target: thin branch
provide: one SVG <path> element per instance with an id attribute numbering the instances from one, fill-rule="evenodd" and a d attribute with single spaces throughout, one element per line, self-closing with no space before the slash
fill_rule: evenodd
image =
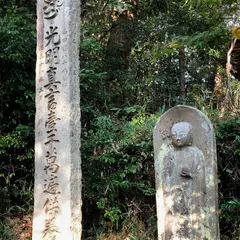
<path id="1" fill-rule="evenodd" d="M 235 46 L 237 39 L 238 38 L 233 38 L 231 42 L 231 45 L 229 51 L 228 49 L 227 58 L 226 68 L 227 80 L 227 88 L 225 98 L 223 104 L 223 106 L 221 110 L 221 115 L 223 115 L 225 111 L 227 106 L 229 103 L 230 95 L 231 79 L 231 72 L 232 68 L 231 59 L 232 52 Z"/>

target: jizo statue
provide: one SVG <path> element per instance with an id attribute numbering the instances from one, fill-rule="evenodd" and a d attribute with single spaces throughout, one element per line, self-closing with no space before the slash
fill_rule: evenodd
<path id="1" fill-rule="evenodd" d="M 164 240 L 191 239 L 214 240 L 219 239 L 217 208 L 217 185 L 216 164 L 215 141 L 212 125 L 205 115 L 196 109 L 185 106 L 176 106 L 164 114 L 157 123 L 154 132 L 154 142 L 155 162 L 157 202 L 158 230 L 158 240 Z"/>
<path id="2" fill-rule="evenodd" d="M 164 158 L 164 174 L 163 179 L 164 185 L 165 211 L 165 215 L 167 220 L 165 223 L 165 229 L 166 239 L 170 239 L 175 233 L 176 239 L 180 239 L 183 237 L 187 239 L 200 239 L 203 221 L 201 221 L 204 214 L 203 210 L 204 206 L 204 196 L 206 195 L 205 179 L 204 155 L 200 150 L 192 145 L 193 132 L 190 124 L 186 122 L 180 122 L 175 124 L 174 124 L 171 130 L 171 135 L 173 147 L 169 150 Z"/>

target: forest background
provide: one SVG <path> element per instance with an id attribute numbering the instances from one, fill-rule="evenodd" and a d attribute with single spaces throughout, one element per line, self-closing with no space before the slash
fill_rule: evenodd
<path id="1" fill-rule="evenodd" d="M 81 63 L 80 73 L 82 124 L 81 142 L 83 181 L 83 238 L 141 240 L 156 239 L 156 213 L 152 133 L 157 119 L 168 109 L 178 104 L 184 104 L 196 107 L 205 113 L 213 123 L 216 132 L 217 146 L 219 190 L 219 211 L 221 239 L 238 239 L 240 230 L 240 82 L 240 1 L 221 0 L 180 0 L 176 1 L 158 0 L 82 0 L 81 19 L 80 59 Z M 35 76 L 36 46 L 36 8 L 34 0 L 0 0 L 0 239 L 30 239 L 31 231 L 31 217 L 33 209 L 34 154 Z"/>

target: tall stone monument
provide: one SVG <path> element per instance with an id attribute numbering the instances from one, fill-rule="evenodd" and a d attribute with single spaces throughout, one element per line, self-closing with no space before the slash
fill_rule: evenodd
<path id="1" fill-rule="evenodd" d="M 156 194 L 158 225 L 158 240 L 219 240 L 219 230 L 217 210 L 218 210 L 217 185 L 217 171 L 216 148 L 215 137 L 213 127 L 208 118 L 201 112 L 194 108 L 186 106 L 177 106 L 164 113 L 157 123 L 154 130 L 154 156 L 155 162 Z"/>
<path id="2" fill-rule="evenodd" d="M 80 103 L 79 80 L 79 52 L 80 30 L 80 0 L 37 0 L 37 55 L 36 78 L 36 108 L 35 131 L 35 170 L 34 203 L 33 240 L 81 240 L 81 173 L 80 150 Z"/>

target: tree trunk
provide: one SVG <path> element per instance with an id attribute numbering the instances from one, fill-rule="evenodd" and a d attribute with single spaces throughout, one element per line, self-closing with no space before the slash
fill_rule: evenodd
<path id="1" fill-rule="evenodd" d="M 186 69 L 185 62 L 185 54 L 184 47 L 181 47 L 179 50 L 179 60 L 180 76 L 180 85 L 181 97 L 184 98 L 186 94 L 185 81 L 185 73 Z"/>
<path id="2" fill-rule="evenodd" d="M 221 110 L 221 117 L 223 116 L 226 110 L 227 110 L 231 111 L 230 107 L 231 107 L 230 95 L 231 81 L 231 73 L 232 67 L 231 60 L 232 52 L 235 46 L 237 40 L 238 39 L 234 38 L 231 43 L 230 48 L 228 51 L 227 56 L 226 70 L 227 78 L 227 86 L 225 98 L 223 102 L 223 104 Z"/>
<path id="3" fill-rule="evenodd" d="M 116 10 L 112 16 L 114 23 L 111 29 L 109 38 L 108 43 L 107 53 L 105 58 L 108 75 L 108 81 L 114 78 L 116 72 L 126 69 L 128 66 L 128 58 L 131 52 L 132 43 L 134 26 L 133 21 L 135 15 L 136 7 L 136 0 L 131 0 L 132 8 L 122 9 L 120 13 Z"/>
<path id="4" fill-rule="evenodd" d="M 225 91 L 224 87 L 223 86 L 223 79 L 222 75 L 218 72 L 216 72 L 214 80 L 214 86 L 213 95 L 213 99 L 216 105 L 215 104 L 216 109 L 220 110 L 222 108 L 222 104 L 225 97 L 226 92 Z"/>
<path id="5" fill-rule="evenodd" d="M 110 34 L 107 45 L 107 49 L 105 59 L 105 68 L 107 73 L 107 77 L 105 79 L 106 92 L 108 93 L 109 103 L 111 102 L 111 105 L 115 107 L 121 107 L 125 106 L 128 102 L 129 96 L 126 95 L 127 91 L 125 91 L 127 87 L 126 80 L 124 72 L 128 69 L 129 61 L 129 57 L 133 43 L 134 31 L 134 19 L 136 7 L 136 0 L 131 0 L 132 7 L 126 7 L 126 9 L 122 9 L 120 10 L 116 8 L 112 14 L 113 24 L 110 30 Z M 106 100 L 106 108 L 108 108 L 108 104 Z M 125 87 L 119 87 L 123 85 Z M 123 3 L 125 1 L 120 1 Z"/>

